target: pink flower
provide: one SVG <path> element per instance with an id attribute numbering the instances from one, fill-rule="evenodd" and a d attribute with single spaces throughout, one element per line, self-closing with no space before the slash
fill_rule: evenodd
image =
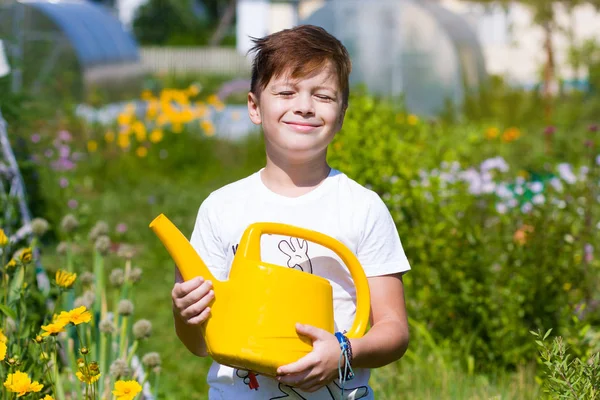
<path id="1" fill-rule="evenodd" d="M 116 231 L 121 234 L 125 233 L 126 232 L 128 228 L 126 224 L 124 223 L 118 223 L 116 227 Z"/>
<path id="2" fill-rule="evenodd" d="M 72 137 L 72 136 L 68 131 L 64 130 L 63 130 L 58 133 L 58 138 L 63 141 L 67 142 L 71 141 Z"/>
<path id="3" fill-rule="evenodd" d="M 61 177 L 59 181 L 59 184 L 61 188 L 65 188 L 67 187 L 69 183 L 67 178 L 63 177 Z"/>
<path id="4" fill-rule="evenodd" d="M 68 207 L 72 209 L 73 209 L 77 208 L 78 204 L 77 200 L 73 199 L 70 199 L 68 202 Z"/>
<path id="5" fill-rule="evenodd" d="M 40 135 L 36 133 L 31 136 L 31 140 L 33 143 L 37 143 L 40 142 L 41 138 L 41 136 Z"/>

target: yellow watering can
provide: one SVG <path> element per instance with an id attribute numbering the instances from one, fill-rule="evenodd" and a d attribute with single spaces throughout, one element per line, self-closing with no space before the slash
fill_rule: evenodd
<path id="1" fill-rule="evenodd" d="M 189 280 L 197 276 L 212 280 L 215 298 L 212 302 L 210 318 L 201 326 L 209 354 L 217 363 L 266 375 L 275 376 L 278 367 L 298 360 L 312 350 L 312 341 L 297 334 L 295 327 L 296 323 L 308 324 L 334 333 L 334 320 L 332 288 L 327 279 L 290 268 L 262 262 L 260 254 L 260 239 L 263 234 L 274 234 L 290 236 L 320 244 L 335 251 L 348 268 L 356 286 L 357 298 L 355 319 L 351 328 L 346 334 L 350 339 L 364 335 L 368 323 L 370 310 L 370 295 L 367 278 L 358 260 L 351 251 L 336 239 L 318 232 L 280 223 L 253 223 L 244 232 L 233 260 L 228 281 L 219 281 L 213 276 L 187 239 L 167 217 L 161 214 L 151 222 L 150 227 L 161 241 L 175 262 L 184 280 Z"/>

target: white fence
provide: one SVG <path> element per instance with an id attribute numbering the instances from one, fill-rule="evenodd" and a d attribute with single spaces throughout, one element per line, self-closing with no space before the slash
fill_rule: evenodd
<path id="1" fill-rule="evenodd" d="M 250 76 L 251 64 L 250 60 L 240 54 L 233 48 L 209 47 L 142 47 L 140 51 L 141 62 L 145 70 L 151 73 L 215 73 L 227 75 L 233 75 Z"/>

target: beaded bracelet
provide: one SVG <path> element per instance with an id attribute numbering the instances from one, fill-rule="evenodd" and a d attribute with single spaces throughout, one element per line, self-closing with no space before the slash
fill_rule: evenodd
<path id="1" fill-rule="evenodd" d="M 341 332 L 336 332 L 335 335 L 340 345 L 341 352 L 340 359 L 338 366 L 338 372 L 339 378 L 343 388 L 343 382 L 351 380 L 354 378 L 354 373 L 351 366 L 352 358 L 352 349 L 351 344 L 347 337 Z M 344 360 L 344 365 L 342 369 L 342 359 Z"/>

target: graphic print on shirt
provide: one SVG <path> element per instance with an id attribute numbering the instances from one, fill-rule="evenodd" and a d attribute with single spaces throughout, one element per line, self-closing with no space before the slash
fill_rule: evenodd
<path id="1" fill-rule="evenodd" d="M 244 384 L 247 385 L 249 389 L 258 390 L 259 385 L 258 382 L 257 378 L 258 374 L 254 373 L 244 370 L 237 369 L 235 370 L 236 376 L 237 376 L 242 379 Z"/>
<path id="2" fill-rule="evenodd" d="M 280 241 L 278 247 L 282 253 L 289 257 L 287 264 L 289 268 L 296 269 L 313 274 L 312 262 L 308 255 L 308 243 L 305 239 L 299 240 L 298 238 L 290 237 L 289 242 L 285 240 Z"/>
<path id="3" fill-rule="evenodd" d="M 342 392 L 342 388 L 334 381 L 325 387 L 333 400 L 343 399 L 346 400 L 356 400 L 364 398 L 370 393 L 366 386 L 362 386 L 354 388 L 344 388 L 343 393 Z M 280 382 L 278 388 L 284 395 L 270 398 L 269 400 L 285 399 L 308 400 L 301 395 L 293 388 Z"/>

